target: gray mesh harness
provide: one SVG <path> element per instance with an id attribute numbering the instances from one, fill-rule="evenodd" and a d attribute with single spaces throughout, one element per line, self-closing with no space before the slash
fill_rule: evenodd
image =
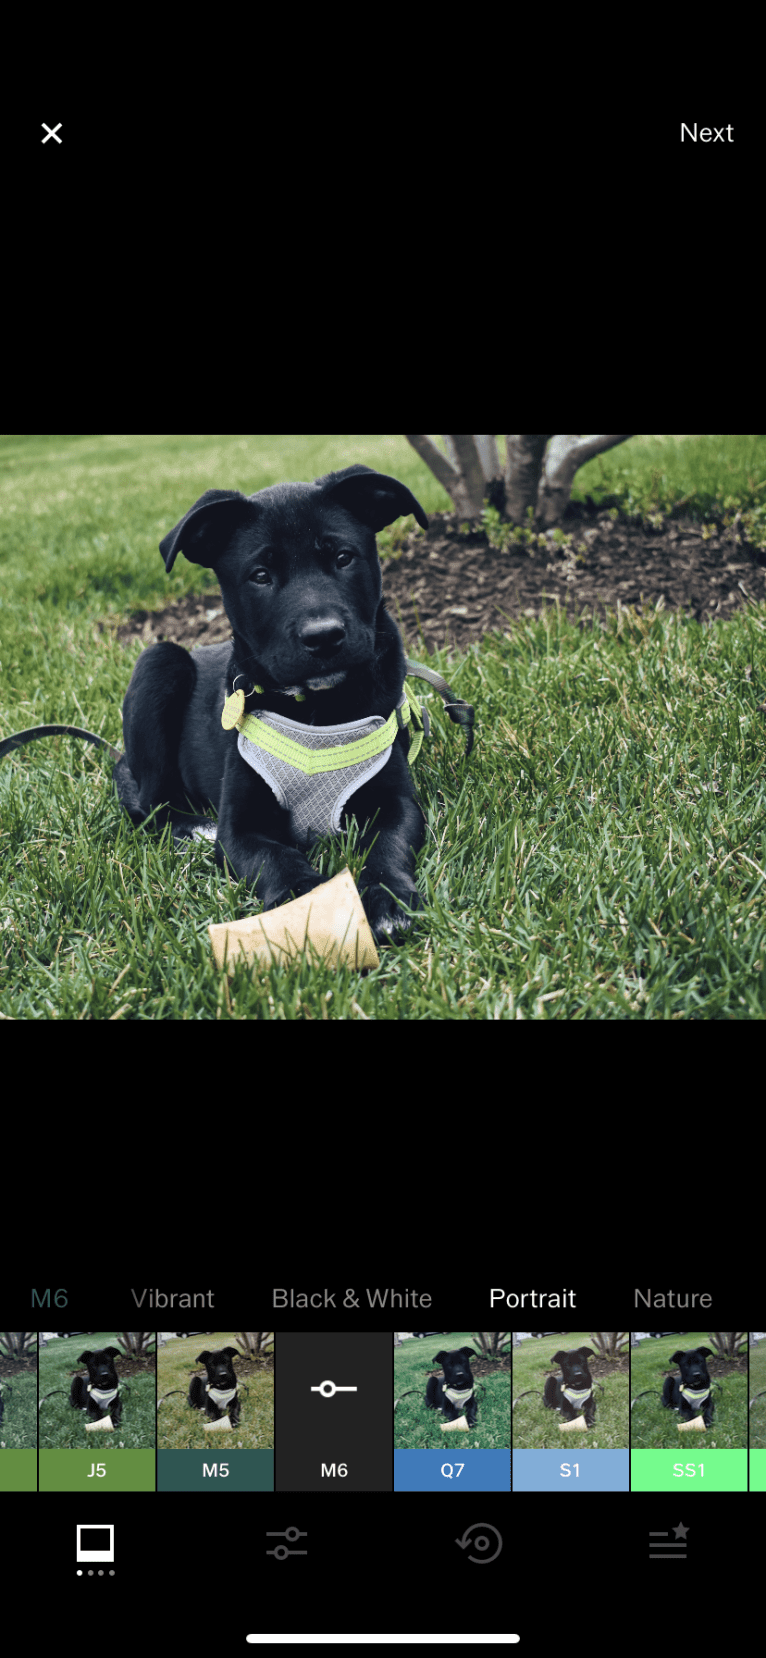
<path id="1" fill-rule="evenodd" d="M 350 796 L 384 767 L 390 756 L 398 727 L 397 709 L 403 724 L 409 722 L 410 708 L 403 690 L 396 708 L 387 721 L 380 714 L 336 725 L 311 727 L 268 710 L 259 710 L 241 719 L 237 744 L 240 755 L 269 785 L 281 806 L 289 811 L 291 833 L 297 845 L 305 849 L 317 835 L 339 833 L 342 812 Z"/>

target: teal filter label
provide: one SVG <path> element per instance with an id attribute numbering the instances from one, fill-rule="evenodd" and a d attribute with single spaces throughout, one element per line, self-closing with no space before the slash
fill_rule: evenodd
<path id="1" fill-rule="evenodd" d="M 629 1353 L 627 1332 L 585 1332 L 545 1333 L 515 1332 L 513 1350 L 513 1490 L 629 1490 L 630 1407 Z"/>
<path id="2" fill-rule="evenodd" d="M 427 1336 L 397 1332 L 394 1337 L 394 1481 L 396 1490 L 510 1490 L 510 1372 L 509 1337 L 459 1331 Z"/>
<path id="3" fill-rule="evenodd" d="M 37 1380 L 38 1348 L 37 1331 L 4 1331 L 0 1331 L 0 1491 L 37 1489 Z"/>
<path id="4" fill-rule="evenodd" d="M 156 1338 L 154 1332 L 82 1332 L 74 1334 L 41 1331 L 39 1335 L 39 1404 L 40 1490 L 154 1490 L 156 1411 Z"/>
<path id="5" fill-rule="evenodd" d="M 171 1332 L 158 1333 L 158 1490 L 273 1490 L 274 1478 L 274 1333 L 237 1331 L 181 1335 Z"/>
<path id="6" fill-rule="evenodd" d="M 201 1451 L 158 1451 L 157 1487 L 158 1491 L 263 1491 L 272 1492 L 274 1488 L 274 1450 L 244 1450 L 223 1446 L 219 1443 Z"/>

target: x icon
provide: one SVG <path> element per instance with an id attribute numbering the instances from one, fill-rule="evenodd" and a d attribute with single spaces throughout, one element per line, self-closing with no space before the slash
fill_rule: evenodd
<path id="1" fill-rule="evenodd" d="M 57 135 L 62 124 L 60 121 L 54 129 L 48 127 L 46 123 L 42 121 L 42 124 L 46 132 L 46 136 L 42 141 L 43 144 L 47 142 L 49 138 L 54 137 L 57 143 L 61 144 L 62 140 Z"/>

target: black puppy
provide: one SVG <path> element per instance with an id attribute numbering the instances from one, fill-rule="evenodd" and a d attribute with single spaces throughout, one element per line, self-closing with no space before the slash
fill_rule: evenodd
<path id="1" fill-rule="evenodd" d="M 442 1364 L 445 1377 L 429 1376 L 426 1391 L 426 1405 L 430 1408 L 441 1409 L 446 1418 L 451 1421 L 465 1415 L 470 1428 L 475 1424 L 477 1413 L 477 1403 L 474 1392 L 474 1381 L 470 1366 L 471 1356 L 480 1356 L 467 1346 L 455 1351 L 441 1351 L 434 1357 L 433 1362 Z"/>
<path id="2" fill-rule="evenodd" d="M 672 1362 L 680 1367 L 681 1377 L 666 1376 L 663 1387 L 662 1403 L 666 1408 L 679 1410 L 681 1420 L 688 1421 L 702 1413 L 706 1428 L 711 1424 L 714 1408 L 710 1378 L 706 1363 L 706 1357 L 713 1356 L 713 1351 L 705 1346 L 692 1350 L 678 1350 L 672 1357 Z"/>
<path id="3" fill-rule="evenodd" d="M 192 562 L 215 569 L 234 642 L 188 651 L 171 642 L 159 643 L 139 656 L 122 708 L 125 752 L 114 770 L 114 788 L 135 825 L 157 807 L 156 824 L 171 823 L 174 838 L 214 838 L 216 862 L 254 885 L 267 910 L 308 892 L 330 878 L 313 870 L 303 853 L 320 834 L 336 833 L 352 813 L 364 829 L 359 847 L 371 847 L 359 883 L 367 918 L 378 941 L 413 924 L 396 902 L 419 907 L 413 869 L 426 832 L 407 763 L 409 706 L 403 690 L 404 652 L 398 629 L 384 606 L 375 534 L 402 514 L 413 513 L 423 529 L 429 521 L 412 493 L 399 481 L 357 464 L 306 483 L 275 484 L 248 497 L 234 490 L 207 490 L 159 544 L 169 573 L 179 550 Z M 197 814 L 211 803 L 218 813 L 218 827 Z M 342 746 L 341 766 L 331 757 Z"/>
<path id="4" fill-rule="evenodd" d="M 119 1380 L 114 1364 L 114 1359 L 120 1351 L 117 1347 L 111 1346 L 103 1350 L 82 1352 L 77 1362 L 87 1365 L 88 1379 L 78 1375 L 73 1376 L 70 1392 L 70 1404 L 77 1409 L 87 1408 L 90 1418 L 95 1421 L 109 1416 L 115 1428 L 119 1425 L 122 1408 L 119 1392 Z"/>
<path id="5" fill-rule="evenodd" d="M 218 1420 L 227 1415 L 233 1428 L 238 1424 L 240 1412 L 240 1403 L 237 1390 L 238 1384 L 231 1360 L 237 1356 L 238 1349 L 230 1346 L 225 1349 L 214 1352 L 205 1351 L 199 1355 L 196 1362 L 205 1364 L 207 1372 L 207 1381 L 201 1376 L 192 1376 L 189 1389 L 189 1404 L 196 1409 L 204 1408 L 210 1420 Z"/>
<path id="6" fill-rule="evenodd" d="M 553 1355 L 553 1362 L 561 1366 L 562 1376 L 547 1376 L 544 1386 L 543 1403 L 547 1408 L 560 1409 L 563 1421 L 571 1421 L 583 1414 L 588 1427 L 592 1426 L 595 1418 L 595 1400 L 593 1394 L 593 1383 L 588 1364 L 588 1357 L 598 1357 L 590 1348 L 582 1347 L 576 1350 L 560 1351 Z"/>

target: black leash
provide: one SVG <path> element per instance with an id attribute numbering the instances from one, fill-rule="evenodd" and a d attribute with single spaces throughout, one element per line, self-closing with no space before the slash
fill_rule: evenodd
<path id="1" fill-rule="evenodd" d="M 439 673 L 415 661 L 405 658 L 405 676 L 411 675 L 424 679 L 439 691 L 444 701 L 445 710 L 455 724 L 459 724 L 464 727 L 466 738 L 466 760 L 470 755 L 473 747 L 475 714 L 473 706 L 459 699 Z"/>
<path id="2" fill-rule="evenodd" d="M 0 742 L 0 759 L 12 751 L 35 739 L 47 736 L 64 734 L 83 739 L 95 745 L 104 746 L 115 761 L 122 757 L 122 751 L 114 747 L 100 736 L 84 729 L 68 725 L 51 724 L 38 726 L 21 731 Z"/>

